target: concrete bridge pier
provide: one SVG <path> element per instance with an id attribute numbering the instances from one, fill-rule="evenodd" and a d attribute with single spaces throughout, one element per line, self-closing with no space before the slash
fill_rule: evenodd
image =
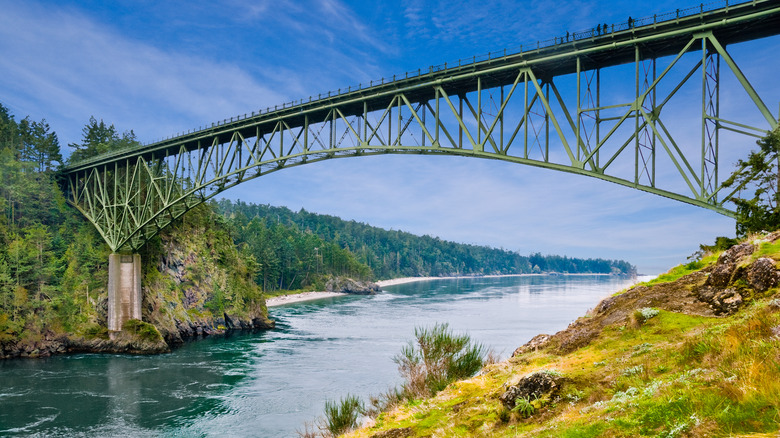
<path id="1" fill-rule="evenodd" d="M 141 283 L 141 259 L 140 254 L 128 254 L 114 253 L 109 255 L 108 298 L 108 329 L 111 337 L 122 331 L 123 324 L 130 319 L 142 320 L 141 309 L 142 300 Z"/>

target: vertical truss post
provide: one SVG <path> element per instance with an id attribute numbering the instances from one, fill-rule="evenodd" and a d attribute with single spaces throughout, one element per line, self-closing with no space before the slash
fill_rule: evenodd
<path id="1" fill-rule="evenodd" d="M 440 128 L 440 94 L 438 86 L 435 90 L 435 124 L 436 128 L 435 133 L 435 142 L 437 147 L 440 146 L 439 136 Z"/>
<path id="2" fill-rule="evenodd" d="M 338 147 L 336 143 L 336 127 L 337 111 L 331 110 L 332 115 L 330 119 L 330 140 L 329 149 L 334 149 Z M 283 151 L 280 155 L 280 158 L 283 154 Z"/>
<path id="3" fill-rule="evenodd" d="M 647 186 L 655 188 L 655 157 L 656 135 L 655 123 L 656 115 L 655 88 L 656 82 L 656 60 L 655 56 L 645 60 L 641 59 L 638 46 L 635 46 L 636 77 L 635 124 L 634 136 L 635 150 L 635 183 L 642 183 L 643 174 L 647 181 Z M 640 123 L 640 117 L 645 118 L 644 122 Z"/>
<path id="4" fill-rule="evenodd" d="M 657 137 L 655 127 L 657 114 L 656 113 L 656 64 L 656 58 L 652 57 L 651 59 L 639 61 L 643 75 L 643 79 L 638 89 L 640 97 L 644 96 L 641 102 L 637 102 L 642 116 L 649 116 L 641 125 L 636 133 L 638 148 L 638 153 L 641 164 L 639 180 L 641 181 L 641 175 L 645 175 L 647 179 L 647 185 L 651 187 L 656 187 L 655 172 L 656 150 L 656 141 Z"/>
<path id="5" fill-rule="evenodd" d="M 421 134 L 422 140 L 422 147 L 425 148 L 426 146 L 426 139 L 427 135 L 426 134 L 427 130 L 426 121 L 426 107 L 427 106 L 422 103 L 420 104 L 420 108 L 422 111 L 422 116 L 421 120 L 422 124 Z"/>
<path id="6" fill-rule="evenodd" d="M 307 153 L 308 155 L 309 149 L 309 117 L 307 113 L 304 117 L 304 131 L 303 146 L 304 160 Z M 365 128 L 365 123 L 364 126 Z"/>
<path id="7" fill-rule="evenodd" d="M 707 95 L 707 62 L 708 58 L 707 53 L 707 39 L 703 37 L 701 41 L 702 71 L 702 84 L 701 88 L 702 92 L 701 107 L 701 174 L 702 177 L 699 196 L 704 196 L 705 192 L 706 166 L 706 147 L 707 111 L 706 107 Z"/>
<path id="8" fill-rule="evenodd" d="M 459 120 L 463 120 L 463 102 L 464 98 L 462 95 L 458 94 L 459 107 L 458 112 L 458 116 Z M 463 128 L 462 123 L 459 123 L 459 132 L 458 145 L 457 147 L 461 149 L 463 148 Z"/>
<path id="9" fill-rule="evenodd" d="M 478 108 L 477 113 L 477 132 L 478 136 L 477 141 L 477 145 L 474 146 L 475 148 L 481 145 L 482 129 L 482 89 L 481 76 L 477 76 L 477 104 Z"/>
<path id="10" fill-rule="evenodd" d="M 368 145 L 368 105 L 366 101 L 363 102 L 362 126 L 363 128 L 361 132 L 362 136 L 361 143 L 366 146 Z"/>
<path id="11" fill-rule="evenodd" d="M 545 106 L 545 145 L 544 160 L 546 163 L 549 159 L 549 152 L 550 134 L 549 136 L 550 128 L 550 115 L 549 104 Z M 549 95 L 550 87 L 549 82 L 545 82 L 545 102 L 550 102 Z"/>
<path id="12" fill-rule="evenodd" d="M 501 110 L 499 115 L 500 119 L 499 121 L 500 125 L 499 134 L 500 132 L 500 137 L 499 144 L 500 144 L 499 151 L 505 151 L 506 147 L 504 143 L 504 112 L 505 111 Z M 505 103 L 504 86 L 501 86 L 500 91 L 500 96 L 501 108 L 505 108 Z M 513 94 L 514 86 L 510 92 L 510 96 Z"/>
<path id="13" fill-rule="evenodd" d="M 595 76 L 596 74 L 596 95 L 595 104 L 596 108 L 595 113 L 595 143 L 598 147 L 601 141 L 600 132 L 600 125 L 601 121 L 600 114 L 601 109 L 600 94 L 600 69 L 597 66 Z M 597 168 L 600 168 L 600 150 L 597 150 L 595 154 L 595 163 Z"/>
<path id="14" fill-rule="evenodd" d="M 657 90 L 656 82 L 657 76 L 657 58 L 653 56 L 652 63 L 652 76 L 653 82 L 651 107 L 653 119 L 651 123 L 655 127 L 655 119 L 658 115 L 656 106 Z M 652 160 L 651 164 L 652 172 L 651 178 L 652 180 L 651 187 L 656 187 L 656 152 L 657 140 L 656 129 L 651 129 L 652 137 L 652 142 L 651 146 Z"/>
<path id="15" fill-rule="evenodd" d="M 576 91 L 577 95 L 576 100 L 576 118 L 577 122 L 575 130 L 575 144 L 578 145 L 582 144 L 580 129 L 582 122 L 581 88 L 581 59 L 578 55 L 576 59 Z M 578 161 L 581 161 L 580 147 L 577 147 L 577 157 Z M 589 143 L 585 146 L 589 149 Z"/>
<path id="16" fill-rule="evenodd" d="M 720 56 L 716 51 L 708 50 L 707 39 L 703 37 L 702 90 L 702 188 L 701 196 L 707 196 L 710 192 L 717 196 L 716 189 L 718 185 L 718 177 L 717 173 L 718 163 L 718 143 L 720 126 L 719 115 L 719 100 Z"/>
<path id="17" fill-rule="evenodd" d="M 402 145 L 401 137 L 404 130 L 403 126 L 402 111 L 402 100 L 400 95 L 396 96 L 397 102 L 398 120 L 397 129 L 397 145 L 400 146 Z"/>
<path id="18" fill-rule="evenodd" d="M 639 168 L 639 121 L 640 113 L 639 109 L 640 103 L 638 100 L 640 95 L 639 92 L 640 85 L 639 84 L 639 65 L 640 61 L 639 54 L 639 48 L 636 44 L 634 47 L 635 51 L 635 99 L 634 104 L 637 107 L 633 108 L 634 112 L 635 126 L 634 132 L 635 154 L 635 171 L 634 180 L 635 184 L 639 184 L 640 175 Z"/>
<path id="19" fill-rule="evenodd" d="M 392 137 L 392 109 L 394 102 L 394 101 L 395 100 L 391 101 L 387 109 L 388 131 L 387 143 L 390 144 Z M 379 122 L 379 124 L 377 128 L 378 130 L 381 123 L 381 118 Z"/>
<path id="20" fill-rule="evenodd" d="M 529 155 L 528 150 L 528 128 L 530 120 L 530 110 L 528 106 L 528 97 L 529 87 L 528 80 L 529 82 L 529 77 L 527 73 L 525 73 L 524 78 L 525 91 L 524 96 L 524 113 L 523 117 L 524 123 L 524 153 L 523 158 L 527 159 Z"/>

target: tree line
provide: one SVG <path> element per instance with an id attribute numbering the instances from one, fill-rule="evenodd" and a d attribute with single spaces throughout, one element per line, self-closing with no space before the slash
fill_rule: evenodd
<path id="1" fill-rule="evenodd" d="M 5 106 L 0 105 L 0 222 L 0 343 L 23 336 L 39 337 L 48 332 L 69 331 L 95 317 L 96 291 L 105 289 L 108 248 L 94 229 L 66 205 L 64 197 L 57 183 L 57 171 L 63 161 L 58 138 L 45 120 L 33 121 L 28 116 L 18 122 Z"/>
<path id="2" fill-rule="evenodd" d="M 346 221 L 334 216 L 315 214 L 302 209 L 296 213 L 285 207 L 277 207 L 223 199 L 212 204 L 228 219 L 237 243 L 248 245 L 257 258 L 272 267 L 293 253 L 288 250 L 291 240 L 269 238 L 275 233 L 286 233 L 299 239 L 318 239 L 348 252 L 356 263 L 364 266 L 360 271 L 361 276 L 372 276 L 377 279 L 404 277 L 538 273 L 547 272 L 570 273 L 631 274 L 636 270 L 629 262 L 617 260 L 569 258 L 565 256 L 534 254 L 527 256 L 511 251 L 483 246 L 457 243 L 430 236 L 418 236 L 407 232 L 387 230 L 354 221 Z M 305 270 L 304 279 L 315 265 L 312 258 L 317 256 L 314 244 L 296 246 L 305 249 L 298 253 L 301 258 L 288 261 Z"/>

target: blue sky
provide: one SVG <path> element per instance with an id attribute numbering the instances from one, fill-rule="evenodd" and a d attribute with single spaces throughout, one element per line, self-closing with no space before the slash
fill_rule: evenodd
<path id="1" fill-rule="evenodd" d="M 82 127 L 92 115 L 116 125 L 119 130 L 134 130 L 143 143 L 223 119 L 311 95 L 556 36 L 605 22 L 614 23 L 691 6 L 692 2 L 587 1 L 583 0 L 470 2 L 456 0 L 379 2 L 323 0 L 301 1 L 230 0 L 221 2 L 197 1 L 0 1 L 0 101 L 19 118 L 29 115 L 36 120 L 46 118 L 64 145 L 80 140 Z M 288 169 L 249 182 L 224 193 L 227 197 L 335 215 L 388 228 L 438 236 L 445 239 L 507 248 L 524 254 L 536 252 L 584 257 L 622 258 L 633 262 L 645 273 L 657 273 L 683 261 L 703 243 L 711 243 L 716 235 L 734 235 L 734 221 L 709 211 L 590 178 L 502 162 L 450 157 L 383 156 L 329 161 Z M 728 48 L 773 112 L 777 113 L 780 96 L 775 81 L 779 37 Z M 723 91 L 724 103 L 732 104 L 731 91 Z M 733 107 L 739 109 L 740 96 L 734 96 Z M 753 143 L 738 145 L 746 153 Z"/>

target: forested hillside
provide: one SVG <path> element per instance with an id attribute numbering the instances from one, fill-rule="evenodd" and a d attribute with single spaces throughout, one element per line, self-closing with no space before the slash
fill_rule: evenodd
<path id="1" fill-rule="evenodd" d="M 544 256 L 538 253 L 525 256 L 507 250 L 456 243 L 429 236 L 418 236 L 402 231 L 390 231 L 354 221 L 346 221 L 334 216 L 316 214 L 305 211 L 294 212 L 287 208 L 252 204 L 224 199 L 215 203 L 221 213 L 227 217 L 235 235 L 236 242 L 245 245 L 263 265 L 257 279 L 267 286 L 271 283 L 292 285 L 288 279 L 292 274 L 280 272 L 284 266 L 298 266 L 298 280 L 305 278 L 325 264 L 331 269 L 343 270 L 344 274 L 364 277 L 371 274 L 378 279 L 402 277 L 536 273 L 542 272 L 579 273 L 634 274 L 636 269 L 626 261 L 595 259 L 580 259 L 563 256 Z M 338 247 L 350 253 L 338 253 Z M 269 238 L 278 234 L 285 238 Z"/>
<path id="2" fill-rule="evenodd" d="M 98 233 L 76 210 L 66 205 L 63 195 L 56 182 L 56 169 L 63 161 L 57 136 L 45 121 L 17 120 L 0 104 L 0 270 L 0 357 L 35 356 L 74 349 L 98 351 L 125 351 L 108 342 L 106 335 L 107 266 L 110 250 Z M 234 322 L 243 326 L 264 327 L 269 326 L 261 291 L 253 281 L 255 264 L 251 256 L 237 252 L 223 219 L 206 205 L 189 212 L 186 218 L 163 232 L 144 248 L 142 255 L 145 270 L 143 279 L 144 291 L 143 316 L 145 321 L 153 323 L 168 342 L 179 342 L 183 335 L 218 330 L 218 325 L 226 323 L 224 315 L 229 314 Z M 93 118 L 85 127 L 82 143 L 75 145 L 76 155 L 82 158 L 136 142 L 132 132 L 118 133 L 115 128 Z"/>

